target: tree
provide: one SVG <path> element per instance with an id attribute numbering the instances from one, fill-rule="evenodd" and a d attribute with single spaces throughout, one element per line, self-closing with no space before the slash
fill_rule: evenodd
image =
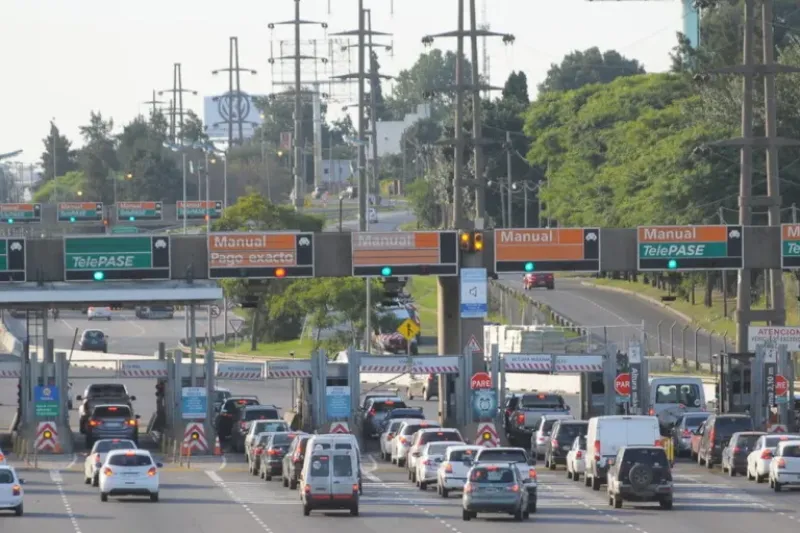
<path id="1" fill-rule="evenodd" d="M 43 169 L 43 181 L 48 181 L 54 179 L 54 171 L 61 175 L 78 169 L 77 160 L 77 151 L 73 149 L 71 141 L 65 136 L 61 134 L 55 124 L 51 122 L 51 126 L 50 131 L 47 137 L 43 139 L 45 150 L 41 156 L 41 162 Z M 53 155 L 53 149 L 56 153 L 55 158 Z M 55 160 L 55 169 L 54 166 L 54 158 Z"/>
<path id="2" fill-rule="evenodd" d="M 370 72 L 374 74 L 374 80 L 370 80 L 370 99 L 371 95 L 372 87 L 374 84 L 375 96 L 376 120 L 381 121 L 391 120 L 392 118 L 391 112 L 387 109 L 382 89 L 382 80 L 380 76 L 380 71 L 381 67 L 377 53 L 373 51 L 371 54 L 371 59 Z"/>
<path id="3" fill-rule="evenodd" d="M 181 132 L 181 137 L 184 142 L 188 144 L 207 141 L 208 137 L 202 120 L 193 110 L 186 110 L 183 121 L 183 128 Z"/>
<path id="4" fill-rule="evenodd" d="M 85 175 L 80 171 L 70 171 L 54 180 L 46 181 L 37 189 L 33 195 L 32 200 L 38 203 L 55 203 L 61 201 L 77 201 L 82 197 L 78 195 L 79 190 L 82 193 L 87 190 L 87 183 Z"/>
<path id="5" fill-rule="evenodd" d="M 621 76 L 628 76 L 645 73 L 644 68 L 635 60 L 626 58 L 615 51 L 611 50 L 601 53 L 598 47 L 592 47 L 583 52 L 575 51 L 566 55 L 560 64 L 552 64 L 546 75 L 545 81 L 538 86 L 539 92 L 572 90 L 594 83 L 608 83 Z"/>
<path id="6" fill-rule="evenodd" d="M 101 201 L 107 203 L 114 203 L 115 199 L 113 195 L 113 175 L 119 168 L 116 150 L 116 141 L 112 135 L 113 125 L 113 120 L 105 120 L 100 112 L 91 112 L 89 124 L 78 128 L 84 141 L 84 146 L 79 152 L 79 164 L 86 178 L 86 190 L 83 196 L 88 200 Z"/>

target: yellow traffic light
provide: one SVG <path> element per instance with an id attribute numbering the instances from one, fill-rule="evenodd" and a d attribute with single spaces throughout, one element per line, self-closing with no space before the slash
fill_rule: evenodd
<path id="1" fill-rule="evenodd" d="M 483 234 L 477 231 L 472 233 L 473 249 L 475 251 L 482 251 L 484 246 L 483 239 Z"/>
<path id="2" fill-rule="evenodd" d="M 468 252 L 472 250 L 472 238 L 469 232 L 461 232 L 459 236 L 459 240 L 460 248 L 463 251 Z"/>

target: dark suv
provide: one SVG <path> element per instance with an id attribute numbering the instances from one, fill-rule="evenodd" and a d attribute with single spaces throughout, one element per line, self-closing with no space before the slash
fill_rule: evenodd
<path id="1" fill-rule="evenodd" d="M 727 445 L 722 452 L 721 465 L 722 471 L 728 473 L 730 477 L 734 477 L 738 474 L 746 475 L 747 465 L 747 459 L 753 448 L 760 437 L 767 434 L 763 432 L 752 431 L 754 432 L 740 432 L 734 433 Z"/>
<path id="2" fill-rule="evenodd" d="M 221 441 L 231 437 L 233 426 L 240 410 L 248 406 L 261 404 L 256 397 L 230 397 L 222 405 L 216 419 L 215 427 L 217 432 L 217 435 Z"/>
<path id="3" fill-rule="evenodd" d="M 557 465 L 566 465 L 566 461 L 567 455 L 573 445 L 575 438 L 579 437 L 586 436 L 588 431 L 588 421 L 570 420 L 564 419 L 562 420 L 556 420 L 550 435 L 550 439 L 545 448 L 545 466 L 551 470 L 555 470 Z"/>
<path id="4" fill-rule="evenodd" d="M 670 510 L 673 506 L 673 482 L 669 461 L 663 448 L 654 446 L 621 447 L 608 472 L 608 489 L 609 505 L 619 509 L 625 500 L 633 502 L 658 502 L 661 509 Z"/>
<path id="5" fill-rule="evenodd" d="M 399 398 L 377 398 L 368 402 L 363 420 L 364 436 L 375 438 L 379 436 L 383 429 L 383 422 L 388 415 L 390 411 L 400 408 L 407 408 L 408 406 Z"/>
<path id="6" fill-rule="evenodd" d="M 107 405 L 96 405 L 93 409 L 86 428 L 86 445 L 90 450 L 95 441 L 102 439 L 126 439 L 138 444 L 139 429 L 138 425 L 139 415 L 134 415 L 130 406 L 123 404 Z"/>
<path id="7" fill-rule="evenodd" d="M 700 444 L 698 452 L 698 464 L 705 464 L 709 470 L 716 464 L 721 463 L 723 449 L 735 432 L 741 432 L 754 431 L 753 422 L 749 415 L 739 414 L 712 414 L 699 431 L 702 431 Z"/>
<path id="8" fill-rule="evenodd" d="M 283 486 L 295 490 L 297 486 L 300 472 L 303 466 L 307 446 L 308 442 L 312 435 L 304 434 L 296 434 L 289 447 L 283 459 L 283 466 L 281 475 Z"/>
<path id="9" fill-rule="evenodd" d="M 238 452 L 244 451 L 244 441 L 249 429 L 250 423 L 256 420 L 282 420 L 279 410 L 279 408 L 273 405 L 251 405 L 239 410 L 235 419 L 231 432 L 231 438 L 233 449 Z"/>

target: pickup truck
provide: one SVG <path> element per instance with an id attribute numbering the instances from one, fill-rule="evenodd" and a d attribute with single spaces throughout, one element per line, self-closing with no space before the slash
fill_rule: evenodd
<path id="1" fill-rule="evenodd" d="M 128 394 L 127 388 L 122 384 L 116 383 L 101 383 L 97 384 L 92 384 L 87 387 L 83 395 L 76 396 L 77 401 L 82 402 L 79 408 L 79 423 L 80 433 L 86 434 L 86 424 L 90 417 L 96 405 L 108 404 L 123 405 L 128 405 L 133 412 L 132 402 L 137 398 Z"/>
<path id="2" fill-rule="evenodd" d="M 506 437 L 511 445 L 526 448 L 530 445 L 532 433 L 536 430 L 542 417 L 546 415 L 562 415 L 570 413 L 570 409 L 561 395 L 550 393 L 534 393 L 523 393 L 516 403 L 516 408 L 508 417 L 508 422 L 506 426 Z"/>

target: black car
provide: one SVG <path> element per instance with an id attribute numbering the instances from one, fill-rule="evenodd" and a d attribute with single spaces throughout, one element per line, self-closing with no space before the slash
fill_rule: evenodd
<path id="1" fill-rule="evenodd" d="M 215 429 L 220 440 L 224 440 L 230 438 L 235 420 L 237 418 L 239 410 L 252 405 L 259 405 L 260 403 L 258 399 L 254 397 L 237 397 L 228 398 L 223 404 L 216 419 Z"/>
<path id="2" fill-rule="evenodd" d="M 665 451 L 662 447 L 651 446 L 621 447 L 608 473 L 608 490 L 609 504 L 615 508 L 622 508 L 623 501 L 640 502 L 657 502 L 662 509 L 671 510 L 673 506 L 673 481 L 670 464 Z"/>
<path id="3" fill-rule="evenodd" d="M 283 472 L 283 459 L 296 435 L 295 433 L 273 433 L 269 438 L 264 448 L 261 456 L 259 474 L 265 481 L 271 481 L 274 476 L 282 476 Z"/>
<path id="4" fill-rule="evenodd" d="M 79 349 L 85 351 L 101 351 L 107 354 L 108 348 L 108 336 L 99 330 L 85 330 L 82 335 L 79 344 Z"/>
<path id="5" fill-rule="evenodd" d="M 721 465 L 722 471 L 728 473 L 730 477 L 734 477 L 738 474 L 746 475 L 747 467 L 747 459 L 753 448 L 760 437 L 767 434 L 764 432 L 752 431 L 754 432 L 740 432 L 734 433 L 727 445 L 723 450 L 722 454 Z"/>
<path id="6" fill-rule="evenodd" d="M 727 444 L 734 433 L 738 432 L 755 431 L 751 416 L 740 414 L 712 414 L 703 425 L 701 440 L 698 452 L 698 464 L 705 465 L 710 469 L 721 462 L 723 447 Z"/>
<path id="7" fill-rule="evenodd" d="M 297 487 L 300 471 L 302 470 L 307 446 L 308 442 L 312 435 L 306 434 L 295 434 L 294 438 L 285 455 L 284 455 L 282 472 L 281 474 L 283 486 L 295 490 Z"/>
<path id="8" fill-rule="evenodd" d="M 367 405 L 363 421 L 363 429 L 365 437 L 377 438 L 383 430 L 383 420 L 387 417 L 389 412 L 395 409 L 409 407 L 398 397 L 396 398 L 378 398 L 370 400 Z"/>
<path id="9" fill-rule="evenodd" d="M 550 441 L 547 445 L 545 455 L 545 466 L 551 470 L 555 470 L 557 465 L 566 465 L 566 459 L 569 452 L 576 437 L 586 436 L 588 429 L 588 421 L 570 420 L 562 419 L 564 420 L 556 420 L 550 435 Z"/>
<path id="10" fill-rule="evenodd" d="M 238 452 L 244 451 L 244 441 L 249 429 L 250 423 L 256 420 L 281 420 L 281 416 L 279 412 L 279 408 L 273 405 L 262 405 L 250 405 L 238 410 L 237 415 L 232 426 L 230 435 L 233 449 Z"/>

